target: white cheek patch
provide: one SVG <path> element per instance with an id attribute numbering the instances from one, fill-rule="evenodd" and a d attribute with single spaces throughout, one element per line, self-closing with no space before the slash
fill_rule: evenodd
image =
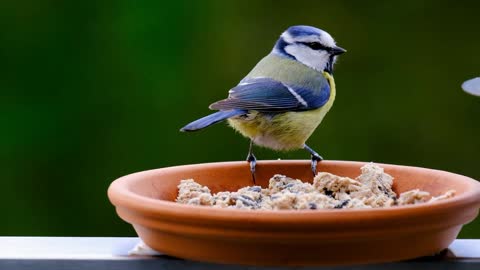
<path id="1" fill-rule="evenodd" d="M 289 45 L 285 47 L 285 51 L 296 58 L 300 62 L 316 70 L 321 72 L 325 69 L 327 64 L 329 60 L 329 56 L 327 52 L 323 51 L 316 51 L 306 47 L 293 44 L 294 45 Z"/>

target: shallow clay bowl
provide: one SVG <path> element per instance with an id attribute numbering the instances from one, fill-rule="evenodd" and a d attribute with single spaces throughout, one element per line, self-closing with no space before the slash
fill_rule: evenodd
<path id="1" fill-rule="evenodd" d="M 335 265 L 397 261 L 435 254 L 446 248 L 457 236 L 463 224 L 470 222 L 477 216 L 480 205 L 480 184 L 471 178 L 447 172 L 421 168 L 381 164 L 385 171 L 394 177 L 394 189 L 397 193 L 417 188 L 427 191 L 436 196 L 454 188 L 456 195 L 452 198 L 432 203 L 379 209 L 352 209 L 257 211 L 212 208 L 203 206 L 180 205 L 174 202 L 180 180 L 190 178 L 210 188 L 212 192 L 231 191 L 253 184 L 247 162 L 243 161 L 179 166 L 146 171 L 125 176 L 113 182 L 107 192 L 120 217 L 133 225 L 140 238 L 149 246 L 168 255 L 200 261 L 256 265 Z M 266 187 L 271 176 L 278 173 L 307 181 L 312 181 L 310 161 L 264 161 L 257 164 L 257 184 Z M 360 174 L 360 167 L 366 163 L 339 161 L 321 161 L 318 170 L 354 178 Z"/>

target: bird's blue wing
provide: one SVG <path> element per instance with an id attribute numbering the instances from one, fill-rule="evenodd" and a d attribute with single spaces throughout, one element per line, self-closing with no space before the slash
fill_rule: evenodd
<path id="1" fill-rule="evenodd" d="M 250 78 L 244 80 L 238 85 L 229 91 L 229 95 L 227 99 L 221 100 L 210 105 L 210 109 L 221 110 L 230 110 L 234 109 L 253 110 L 271 112 L 298 111 L 309 110 L 318 108 L 324 105 L 328 100 L 330 96 L 330 88 L 327 83 L 320 89 L 314 90 L 286 84 L 269 78 Z"/>

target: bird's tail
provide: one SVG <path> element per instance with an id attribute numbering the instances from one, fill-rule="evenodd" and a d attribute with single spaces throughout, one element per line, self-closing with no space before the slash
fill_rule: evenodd
<path id="1" fill-rule="evenodd" d="M 215 113 L 209 115 L 190 123 L 184 127 L 180 129 L 180 131 L 185 132 L 194 131 L 202 129 L 216 123 L 224 120 L 231 117 L 243 114 L 247 113 L 246 112 L 245 110 L 231 110 L 227 111 L 219 111 Z"/>

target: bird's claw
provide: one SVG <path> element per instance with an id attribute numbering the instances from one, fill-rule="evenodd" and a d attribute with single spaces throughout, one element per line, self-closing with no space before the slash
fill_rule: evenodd
<path id="1" fill-rule="evenodd" d="M 256 158 L 251 152 L 247 157 L 247 161 L 249 162 L 251 175 L 252 175 L 252 179 L 255 185 L 255 176 L 256 162 Z"/>
<path id="2" fill-rule="evenodd" d="M 317 170 L 317 166 L 318 162 L 323 160 L 323 158 L 318 154 L 316 153 L 311 155 L 311 167 L 313 175 L 314 176 L 316 176 Z"/>

